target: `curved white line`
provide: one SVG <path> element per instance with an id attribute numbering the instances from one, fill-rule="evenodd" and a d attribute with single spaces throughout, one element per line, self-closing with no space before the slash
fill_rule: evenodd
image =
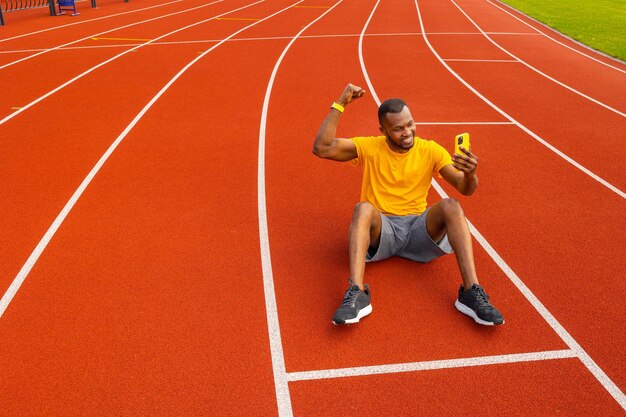
<path id="1" fill-rule="evenodd" d="M 454 0 L 450 0 L 477 29 L 482 33 L 485 38 L 502 51 L 533 71 L 572 92 L 584 98 L 621 116 L 626 118 L 626 113 L 618 110 L 598 100 L 593 98 L 558 80 L 545 73 L 518 57 L 509 51 L 491 38 Z"/>
<path id="2" fill-rule="evenodd" d="M 359 39 L 358 45 L 359 61 L 361 66 L 362 72 L 366 81 L 369 91 L 373 98 L 376 103 L 380 106 L 381 102 L 375 91 L 372 84 L 364 62 L 362 50 L 363 40 L 366 30 L 381 0 L 378 0 L 374 6 L 360 34 Z"/>
<path id="3" fill-rule="evenodd" d="M 59 29 L 67 27 L 86 23 L 110 18 L 128 14 L 136 13 L 142 11 L 154 8 L 162 7 L 170 4 L 180 2 L 184 0 L 174 0 L 169 2 L 143 8 L 100 17 L 86 20 L 53 27 L 23 34 L 3 39 L 0 39 L 0 43 L 15 39 L 29 36 L 45 32 Z"/>
<path id="4" fill-rule="evenodd" d="M 524 296 L 546 321 L 550 326 L 576 355 L 592 374 L 624 409 L 626 409 L 626 397 L 613 382 L 586 352 L 582 347 L 567 331 L 549 311 L 523 282 L 468 219 L 467 219 L 470 230 L 472 234 L 494 261 Z M 438 60 L 450 70 L 438 54 L 432 47 L 427 38 L 425 33 L 420 11 L 417 0 L 415 0 L 415 4 L 423 34 L 424 40 Z M 448 198 L 447 194 L 433 178 L 432 183 L 433 186 L 442 198 Z M 380 105 L 379 100 L 376 104 Z"/>
<path id="5" fill-rule="evenodd" d="M 517 60 L 510 60 L 488 59 L 472 59 L 458 58 L 460 59 L 452 58 L 445 58 L 447 59 L 443 59 L 447 62 L 476 62 L 507 63 L 519 63 L 519 61 Z"/>
<path id="6" fill-rule="evenodd" d="M 259 0 L 250 4 L 212 17 L 175 30 L 165 34 L 150 41 L 141 44 L 135 47 L 125 51 L 87 70 L 52 90 L 36 99 L 0 120 L 0 125 L 1 125 L 38 103 L 76 81 L 80 79 L 99 68 L 127 54 L 166 37 L 176 33 L 204 23 L 217 18 L 246 8 L 264 1 L 266 0 Z"/>
<path id="7" fill-rule="evenodd" d="M 149 22 L 192 11 L 212 5 L 224 1 L 222 0 L 215 0 L 213 2 L 203 5 L 164 15 L 125 25 L 112 29 L 85 37 L 77 40 L 54 47 L 46 49 L 40 52 L 22 58 L 0 66 L 0 70 L 24 61 L 31 59 L 49 52 L 57 50 L 65 47 L 71 45 L 108 33 L 134 26 Z"/>
<path id="8" fill-rule="evenodd" d="M 626 74 L 626 70 L 617 67 L 605 62 L 565 44 L 550 36 L 546 33 L 534 27 L 509 11 L 506 10 L 502 7 L 494 3 L 490 0 L 485 0 L 490 4 L 508 14 L 537 32 L 537 34 L 541 35 L 566 48 L 571 50 L 592 60 L 618 71 Z M 568 37 L 571 41 L 576 43 L 584 48 L 592 50 L 597 53 L 607 57 L 609 59 L 616 60 L 616 58 L 611 57 L 593 49 L 575 40 Z M 556 32 L 554 29 L 535 19 L 529 16 L 525 15 L 527 18 L 531 19 L 538 24 L 551 31 Z M 508 5 L 504 5 L 520 13 L 522 12 Z M 558 32 L 561 36 L 567 36 Z"/>
<path id="9" fill-rule="evenodd" d="M 204 52 L 184 66 L 143 108 L 110 146 L 102 156 L 84 179 L 48 229 L 16 276 L 3 296 L 0 300 L 0 319 L 44 250 L 80 197 L 104 164 L 119 145 L 128 134 L 162 95 L 170 88 L 172 84 L 182 76 L 190 67 L 209 53 L 233 37 L 246 30 L 285 11 L 293 6 L 289 6 L 238 30 Z M 228 13 L 247 8 L 251 6 L 262 2 L 262 0 L 234 10 Z"/>
<path id="10" fill-rule="evenodd" d="M 271 95 L 277 72 L 287 52 L 304 31 L 322 18 L 344 0 L 340 0 L 314 20 L 300 30 L 291 40 L 282 52 L 273 69 L 267 86 L 263 104 L 259 131 L 258 158 L 258 202 L 259 234 L 263 279 L 271 357 L 278 408 L 279 417 L 292 417 L 293 413 L 283 352 L 272 269 L 267 216 L 265 178 L 265 152 L 267 117 Z"/>

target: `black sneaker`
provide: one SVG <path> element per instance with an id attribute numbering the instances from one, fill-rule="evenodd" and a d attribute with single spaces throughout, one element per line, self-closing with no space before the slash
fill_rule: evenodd
<path id="1" fill-rule="evenodd" d="M 477 284 L 473 284 L 469 290 L 465 291 L 463 285 L 460 286 L 458 298 L 455 303 L 455 307 L 461 312 L 473 318 L 478 323 L 484 325 L 499 325 L 504 323 L 504 320 L 500 312 L 488 301 L 489 297 L 481 286 Z"/>
<path id="2" fill-rule="evenodd" d="M 369 288 L 366 284 L 364 287 L 364 291 L 350 281 L 351 286 L 346 291 L 340 307 L 336 311 L 333 317 L 332 324 L 350 324 L 359 322 L 359 320 L 372 312 L 372 307 L 370 303 L 370 293 Z"/>

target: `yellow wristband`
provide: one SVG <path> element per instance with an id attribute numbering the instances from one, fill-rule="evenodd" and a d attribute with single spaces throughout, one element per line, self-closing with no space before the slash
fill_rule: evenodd
<path id="1" fill-rule="evenodd" d="M 344 107 L 339 104 L 335 102 L 332 103 L 331 108 L 335 109 L 342 113 L 345 111 Z"/>

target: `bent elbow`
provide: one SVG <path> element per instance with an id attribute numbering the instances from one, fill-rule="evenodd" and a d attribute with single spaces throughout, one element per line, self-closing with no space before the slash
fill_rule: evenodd
<path id="1" fill-rule="evenodd" d="M 318 141 L 316 137 L 316 140 L 314 144 L 312 149 L 312 153 L 316 156 L 322 158 L 327 158 L 328 152 L 328 148 L 325 146 L 318 144 Z"/>

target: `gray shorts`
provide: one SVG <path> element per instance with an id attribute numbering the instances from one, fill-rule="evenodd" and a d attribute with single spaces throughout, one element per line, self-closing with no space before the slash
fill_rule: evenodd
<path id="1" fill-rule="evenodd" d="M 380 243 L 378 248 L 374 248 L 370 247 L 366 256 L 366 262 L 372 262 L 379 261 L 394 256 L 400 256 L 415 261 L 424 263 L 446 254 L 452 253 L 453 251 L 449 243 L 447 234 L 438 242 L 434 242 L 428 233 L 426 227 L 426 219 L 429 208 L 425 212 L 420 215 L 396 216 L 389 216 L 381 213 L 381 222 L 382 220 Z"/>

